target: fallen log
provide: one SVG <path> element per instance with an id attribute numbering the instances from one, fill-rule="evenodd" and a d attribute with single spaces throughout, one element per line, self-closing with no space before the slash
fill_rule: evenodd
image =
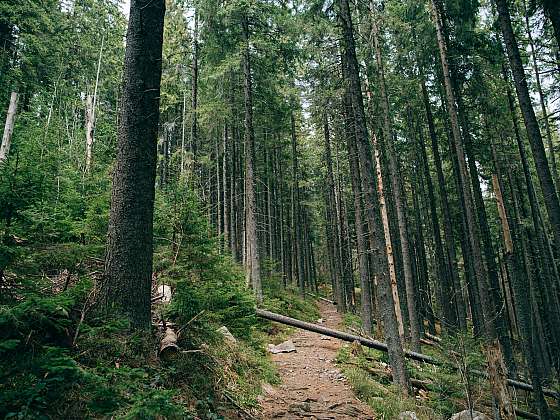
<path id="1" fill-rule="evenodd" d="M 303 321 L 261 309 L 256 309 L 256 315 L 262 318 L 303 329 L 346 341 L 351 342 L 356 341 L 363 346 L 386 352 L 389 351 L 385 343 L 375 340 L 332 329 L 319 325 Z M 445 364 L 430 356 L 404 349 L 405 357 L 421 362 L 437 366 Z M 508 385 L 518 389 L 529 391 L 533 391 L 533 385 L 507 378 Z M 544 388 L 543 393 L 547 396 L 559 399 L 560 394 L 553 390 Z M 470 370 L 474 374 L 487 378 L 487 373 L 474 370 Z"/>
<path id="2" fill-rule="evenodd" d="M 333 301 L 328 299 L 314 294 L 309 292 L 306 292 L 306 294 L 313 297 L 328 303 L 332 304 L 336 304 L 337 303 Z"/>
<path id="3" fill-rule="evenodd" d="M 256 309 L 257 316 L 267 319 L 318 333 L 350 342 L 358 341 L 361 345 L 386 352 L 388 351 L 387 346 L 385 343 L 375 340 L 362 337 L 344 332 L 331 329 L 323 326 L 302 321 L 261 309 Z M 419 361 L 435 365 L 439 365 L 441 363 L 429 356 L 411 351 L 405 350 L 406 357 Z"/>
<path id="4" fill-rule="evenodd" d="M 174 330 L 168 327 L 160 343 L 159 357 L 163 360 L 169 361 L 175 357 L 178 353 L 180 349 L 177 343 L 177 335 Z"/>
<path id="5" fill-rule="evenodd" d="M 429 339 L 436 342 L 441 342 L 441 338 L 437 336 L 433 335 L 428 332 L 424 332 L 424 335 Z"/>

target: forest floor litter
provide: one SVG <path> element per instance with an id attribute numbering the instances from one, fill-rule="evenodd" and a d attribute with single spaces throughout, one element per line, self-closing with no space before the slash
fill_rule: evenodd
<path id="1" fill-rule="evenodd" d="M 339 349 L 343 344 L 340 340 L 332 339 L 313 332 L 299 330 L 291 335 L 290 340 L 294 345 L 296 350 L 288 353 L 273 353 L 271 356 L 278 369 L 282 383 L 276 387 L 266 384 L 263 388 L 263 394 L 261 401 L 263 419 L 315 419 L 319 420 L 336 419 L 346 420 L 355 419 L 373 419 L 374 415 L 369 407 L 355 396 L 350 385 L 335 364 L 334 360 Z M 333 305 L 325 302 L 318 302 L 323 322 L 326 327 L 335 328 L 339 327 L 342 322 L 341 316 Z"/>

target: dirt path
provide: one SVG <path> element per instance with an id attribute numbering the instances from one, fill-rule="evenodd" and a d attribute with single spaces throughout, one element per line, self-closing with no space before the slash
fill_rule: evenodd
<path id="1" fill-rule="evenodd" d="M 342 344 L 340 340 L 323 336 L 312 332 L 298 330 L 290 337 L 298 352 L 276 354 L 271 356 L 277 366 L 283 383 L 277 387 L 266 387 L 262 403 L 262 419 L 315 419 L 319 420 L 334 419 L 339 420 L 362 419 L 374 419 L 373 413 L 368 406 L 357 399 L 346 380 L 336 366 L 333 360 Z M 331 328 L 338 328 L 342 320 L 334 306 L 320 301 L 319 305 L 324 325 Z"/>

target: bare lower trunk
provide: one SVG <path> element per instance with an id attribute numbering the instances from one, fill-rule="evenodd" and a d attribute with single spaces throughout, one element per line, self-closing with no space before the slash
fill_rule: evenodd
<path id="1" fill-rule="evenodd" d="M 399 170 L 393 142 L 393 131 L 384 73 L 384 65 L 376 19 L 372 15 L 372 34 L 379 76 L 379 84 L 382 104 L 384 144 L 387 157 L 389 172 L 394 200 L 396 209 L 399 235 L 406 293 L 406 299 L 407 309 L 410 326 L 410 340 L 411 348 L 415 351 L 420 351 L 419 332 L 420 328 L 416 302 L 416 296 L 412 274 L 412 269 L 406 215 L 406 197 L 400 181 Z"/>
<path id="2" fill-rule="evenodd" d="M 455 241 L 445 178 L 443 171 L 442 164 L 437 135 L 435 128 L 431 106 L 423 74 L 421 74 L 422 79 L 421 86 L 422 93 L 434 160 L 437 175 L 443 222 L 443 228 L 445 239 L 447 268 L 450 274 L 450 281 L 446 283 L 441 281 L 438 285 L 441 303 L 444 314 L 444 324 L 453 328 L 460 327 L 463 331 L 466 330 L 466 311 L 463 297 L 461 284 L 458 273 Z"/>
<path id="3" fill-rule="evenodd" d="M 377 188 L 379 199 L 379 203 L 386 245 L 386 249 L 391 286 L 392 293 L 398 326 L 399 334 L 402 340 L 404 340 L 404 328 L 401 311 L 400 300 L 398 291 L 395 267 L 391 238 L 388 215 L 383 184 L 383 179 L 381 169 L 380 157 L 377 145 L 376 136 L 372 134 L 372 140 L 376 164 L 377 180 L 378 181 Z"/>
<path id="4" fill-rule="evenodd" d="M 492 184 L 495 195 L 502 231 L 504 242 L 505 252 L 508 254 L 513 251 L 513 244 L 509 224 L 506 213 L 502 192 L 497 174 L 492 174 Z"/>
<path id="5" fill-rule="evenodd" d="M 369 274 L 367 249 L 366 240 L 368 236 L 364 219 L 362 201 L 362 192 L 360 178 L 360 171 L 357 148 L 355 141 L 355 136 L 347 132 L 348 156 L 354 202 L 354 215 L 357 253 L 361 292 L 361 317 L 364 330 L 367 334 L 371 334 L 372 330 L 371 285 Z M 351 113 L 351 107 L 347 98 L 346 103 L 347 114 Z M 346 115 L 346 120 L 351 120 L 350 115 Z"/>
<path id="6" fill-rule="evenodd" d="M 4 162 L 8 157 L 11 145 L 11 140 L 14 127 L 16 113 L 17 109 L 18 97 L 18 92 L 12 92 L 10 97 L 10 101 L 6 118 L 2 140 L 0 147 L 0 164 Z"/>
<path id="7" fill-rule="evenodd" d="M 228 158 L 228 126 L 227 122 L 224 123 L 223 142 L 222 171 L 222 179 L 223 201 L 223 236 L 224 250 L 228 250 L 229 248 L 230 215 L 230 211 L 229 207 L 230 202 L 228 198 L 229 189 L 228 178 L 228 164 L 227 166 Z"/>
<path id="8" fill-rule="evenodd" d="M 147 329 L 151 326 L 151 298 L 153 243 L 153 218 L 157 151 L 156 144 L 159 116 L 159 105 L 165 0 L 133 0 L 131 4 L 126 47 L 121 108 L 116 164 L 114 170 L 104 275 L 100 288 L 100 306 L 106 313 L 113 310 L 127 315 L 133 327 Z"/>
<path id="9" fill-rule="evenodd" d="M 375 189 L 376 184 L 375 173 L 368 133 L 366 124 L 359 69 L 356 52 L 350 6 L 348 0 L 338 0 L 337 5 L 338 18 L 342 28 L 343 42 L 343 52 L 346 57 L 348 69 L 348 79 L 346 83 L 346 88 L 351 100 L 354 116 L 356 135 L 356 142 L 358 147 L 360 164 L 363 168 L 363 175 L 361 180 L 364 193 L 364 202 L 370 236 L 370 250 L 372 254 L 378 283 L 378 292 L 384 326 L 385 338 L 387 343 L 389 360 L 392 370 L 393 382 L 399 386 L 403 394 L 408 394 L 410 386 L 404 358 L 402 343 L 398 331 L 398 326 L 391 294 L 391 286 L 388 271 L 385 239 L 379 213 L 379 198 Z"/>
<path id="10" fill-rule="evenodd" d="M 262 303 L 263 298 L 260 271 L 260 262 L 259 255 L 256 219 L 256 200 L 254 188 L 254 140 L 253 117 L 252 92 L 251 70 L 249 46 L 249 28 L 248 19 L 245 15 L 243 19 L 243 32 L 245 44 L 243 53 L 243 57 L 245 108 L 245 190 L 246 204 L 245 215 L 247 250 L 246 260 L 248 277 L 256 297 L 258 303 Z"/>
<path id="11" fill-rule="evenodd" d="M 293 267 L 301 295 L 304 296 L 305 291 L 304 274 L 304 262 L 302 256 L 303 252 L 302 251 L 303 247 L 300 214 L 300 202 L 299 179 L 297 140 L 295 120 L 294 112 L 292 110 L 290 115 L 291 129 L 292 164 L 292 177 L 293 181 L 292 190 L 292 205 L 293 227 Z"/>
<path id="12" fill-rule="evenodd" d="M 185 172 L 185 128 L 186 106 L 186 92 L 184 92 L 183 95 L 182 113 L 181 136 L 181 148 L 180 153 L 181 151 L 180 157 L 181 155 L 180 162 L 180 176 L 183 177 Z"/>
<path id="13" fill-rule="evenodd" d="M 199 50 L 198 39 L 198 12 L 195 7 L 192 53 L 193 54 L 192 63 L 191 110 L 192 115 L 191 124 L 190 148 L 192 153 L 193 163 L 193 170 L 196 171 L 196 166 L 198 146 L 198 75 L 199 71 L 198 66 L 198 54 Z"/>
<path id="14" fill-rule="evenodd" d="M 93 98 L 91 94 L 87 94 L 86 99 L 85 125 L 86 143 L 85 171 L 85 172 L 89 174 L 91 167 L 92 154 L 93 142 L 93 133 L 94 125 Z"/>

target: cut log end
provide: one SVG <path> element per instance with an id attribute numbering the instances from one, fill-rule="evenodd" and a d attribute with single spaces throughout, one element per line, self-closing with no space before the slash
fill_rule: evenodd
<path id="1" fill-rule="evenodd" d="M 160 348 L 158 354 L 160 359 L 165 361 L 169 361 L 175 359 L 181 350 L 177 344 L 177 334 L 171 328 L 167 328 L 165 333 L 160 343 Z"/>

